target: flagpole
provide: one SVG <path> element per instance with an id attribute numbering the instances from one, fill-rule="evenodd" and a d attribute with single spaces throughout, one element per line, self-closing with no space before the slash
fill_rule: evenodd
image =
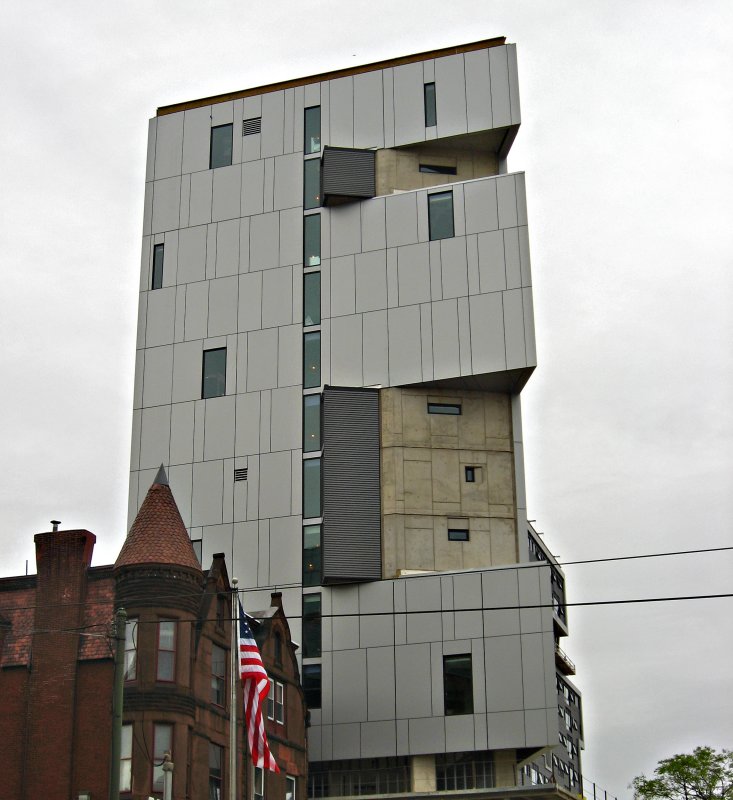
<path id="1" fill-rule="evenodd" d="M 237 800 L 238 791 L 237 768 L 237 695 L 236 688 L 239 677 L 239 633 L 238 629 L 239 617 L 239 608 L 237 586 L 239 581 L 233 577 L 232 582 L 231 625 L 230 692 L 230 736 L 229 759 L 229 800 Z"/>

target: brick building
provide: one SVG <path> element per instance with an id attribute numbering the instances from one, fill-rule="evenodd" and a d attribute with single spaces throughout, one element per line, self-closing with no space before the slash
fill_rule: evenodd
<path id="1" fill-rule="evenodd" d="M 55 531 L 36 535 L 37 575 L 0 579 L 0 735 L 4 745 L 0 759 L 0 800 L 91 798 L 107 798 L 109 780 L 114 666 L 111 628 L 115 607 L 124 607 L 128 615 L 125 648 L 125 680 L 120 794 L 133 800 L 163 793 L 161 759 L 167 750 L 173 759 L 173 798 L 224 797 L 229 785 L 229 677 L 232 606 L 232 591 L 223 555 L 215 555 L 207 572 L 200 568 L 163 471 L 156 476 L 114 566 L 90 567 L 95 535 L 87 530 Z M 280 775 L 252 769 L 246 754 L 241 711 L 238 729 L 238 796 L 272 795 L 304 798 L 306 769 L 305 709 L 295 652 L 278 593 L 273 593 L 270 608 L 251 614 L 271 682 L 266 725 L 272 751 L 281 769 Z"/>

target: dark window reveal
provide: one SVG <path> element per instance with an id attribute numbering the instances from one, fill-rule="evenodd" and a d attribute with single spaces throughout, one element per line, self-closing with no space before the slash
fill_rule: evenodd
<path id="1" fill-rule="evenodd" d="M 457 175 L 457 167 L 453 166 L 422 164 L 421 164 L 420 163 L 419 168 L 420 173 L 434 174 Z"/>
<path id="2" fill-rule="evenodd" d="M 202 398 L 213 398 L 225 395 L 226 391 L 226 348 L 218 348 L 203 351 L 202 382 Z"/>
<path id="3" fill-rule="evenodd" d="M 318 393 L 314 395 L 305 395 L 303 399 L 303 446 L 304 452 L 316 452 L 321 449 L 321 397 Z"/>
<path id="4" fill-rule="evenodd" d="M 430 127 L 437 125 L 436 99 L 435 88 L 435 83 L 425 83 L 424 88 L 425 126 Z"/>
<path id="5" fill-rule="evenodd" d="M 154 246 L 153 255 L 153 268 L 151 285 L 151 289 L 154 290 L 162 288 L 163 280 L 164 252 L 164 244 L 158 244 Z"/>
<path id="6" fill-rule="evenodd" d="M 469 533 L 468 529 L 448 528 L 448 541 L 458 541 L 463 542 L 469 540 Z"/>
<path id="7" fill-rule="evenodd" d="M 320 265 L 321 261 L 321 218 L 319 213 L 304 216 L 304 246 L 303 261 L 304 267 L 311 267 Z"/>
<path id="8" fill-rule="evenodd" d="M 476 468 L 472 466 L 465 466 L 465 482 L 476 482 Z"/>
<path id="9" fill-rule="evenodd" d="M 216 705 L 224 707 L 226 704 L 226 667 L 227 653 L 224 649 L 213 643 L 212 649 L 211 684 L 211 702 Z"/>
<path id="10" fill-rule="evenodd" d="M 320 139 L 321 129 L 321 111 L 320 106 L 305 108 L 304 117 L 304 151 L 305 155 L 316 153 L 320 151 L 321 147 Z"/>
<path id="11" fill-rule="evenodd" d="M 470 653 L 469 654 L 443 656 L 444 682 L 444 710 L 446 716 L 466 714 L 473 714 L 472 666 Z"/>
<path id="12" fill-rule="evenodd" d="M 172 620 L 161 620 L 158 624 L 157 676 L 157 681 L 173 682 L 175 679 L 175 655 L 176 633 L 176 623 Z"/>
<path id="13" fill-rule="evenodd" d="M 304 371 L 303 382 L 304 388 L 316 388 L 320 386 L 321 380 L 321 359 L 320 332 L 317 331 L 304 334 Z"/>
<path id="14" fill-rule="evenodd" d="M 321 525 L 306 525 L 303 529 L 303 586 L 317 586 L 321 584 Z"/>
<path id="15" fill-rule="evenodd" d="M 452 191 L 447 192 L 441 192 L 428 195 L 429 240 L 438 240 L 454 237 L 453 197 Z"/>
<path id="16" fill-rule="evenodd" d="M 320 517 L 322 512 L 321 489 L 321 458 L 310 458 L 303 461 L 303 482 L 302 486 L 303 504 L 303 517 L 307 519 Z"/>
<path id="17" fill-rule="evenodd" d="M 303 277 L 303 296 L 304 308 L 303 312 L 304 316 L 303 321 L 304 326 L 309 326 L 320 325 L 321 321 L 321 275 L 319 271 L 305 273 Z"/>
<path id="18" fill-rule="evenodd" d="M 321 179 L 320 158 L 313 158 L 304 161 L 304 210 L 313 209 L 321 206 L 321 190 L 320 183 Z"/>
<path id="19" fill-rule="evenodd" d="M 311 709 L 317 709 L 321 708 L 321 664 L 309 664 L 303 666 L 303 686 L 306 704 Z"/>
<path id="20" fill-rule="evenodd" d="M 210 148 L 210 169 L 232 165 L 232 148 L 233 126 L 230 122 L 229 124 L 212 127 L 211 131 Z"/>
<path id="21" fill-rule="evenodd" d="M 321 594 L 308 594 L 303 596 L 303 658 L 321 657 Z"/>
<path id="22" fill-rule="evenodd" d="M 461 407 L 459 404 L 437 403 L 428 403 L 428 413 L 433 414 L 456 415 L 461 415 Z"/>

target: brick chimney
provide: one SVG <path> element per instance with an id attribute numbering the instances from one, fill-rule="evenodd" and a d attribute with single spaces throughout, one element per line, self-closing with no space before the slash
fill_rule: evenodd
<path id="1" fill-rule="evenodd" d="M 72 754 L 74 741 L 75 697 L 79 635 L 77 631 L 83 623 L 88 571 L 96 538 L 94 534 L 86 530 L 54 531 L 35 535 L 37 571 L 34 623 L 27 726 L 25 781 L 24 792 L 26 797 L 42 797 L 46 800 L 67 800 L 72 794 Z M 53 770 L 48 769 L 49 764 L 55 765 Z"/>

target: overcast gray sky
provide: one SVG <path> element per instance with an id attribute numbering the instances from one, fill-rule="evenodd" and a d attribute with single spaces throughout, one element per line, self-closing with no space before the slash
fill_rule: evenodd
<path id="1" fill-rule="evenodd" d="M 0 177 L 0 373 L 4 390 L 0 395 L 0 576 L 35 571 L 32 537 L 53 519 L 97 533 L 96 564 L 113 561 L 124 539 L 147 121 L 160 105 L 499 35 L 517 43 L 523 123 L 508 166 L 526 172 L 539 366 L 523 393 L 529 512 L 561 561 L 730 545 L 733 473 L 733 147 L 733 2 L 720 2 L 413 0 L 245 2 L 188 0 L 26 2 L 5 5 L 0 33 Z M 614 795 L 628 799 L 630 779 L 666 756 L 702 744 L 733 747 L 732 599 L 572 608 L 566 650 L 578 667 L 576 682 L 584 693 L 585 731 L 584 775 Z M 570 602 L 733 592 L 733 555 L 720 553 L 566 567 Z"/>

